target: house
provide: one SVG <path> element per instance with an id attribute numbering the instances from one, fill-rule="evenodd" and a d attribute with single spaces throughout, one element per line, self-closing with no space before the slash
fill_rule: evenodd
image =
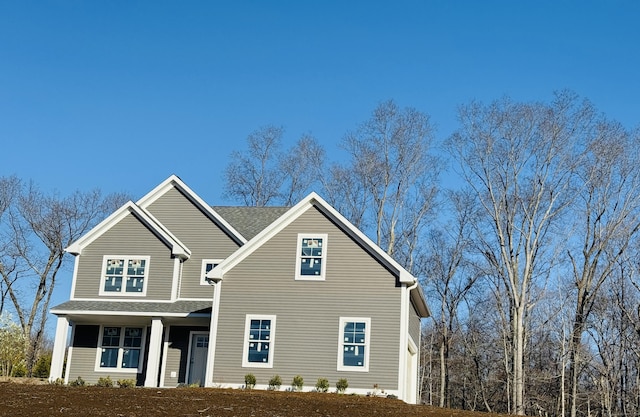
<path id="1" fill-rule="evenodd" d="M 50 381 L 63 377 L 66 383 L 81 377 L 90 384 L 102 377 L 133 380 L 145 387 L 175 387 L 182 384 L 198 384 L 208 387 L 243 387 L 245 374 L 254 374 L 257 388 L 267 388 L 269 380 L 278 374 L 286 387 L 295 375 L 303 376 L 306 389 L 312 389 L 319 378 L 327 378 L 332 386 L 343 377 L 349 382 L 348 392 L 367 394 L 375 386 L 412 404 L 418 401 L 418 369 L 421 319 L 429 315 L 421 288 L 412 276 L 317 194 L 312 193 L 293 207 L 210 207 L 177 176 L 170 177 L 134 204 L 130 201 L 66 249 L 76 257 L 70 300 L 51 309 L 57 320 Z"/>

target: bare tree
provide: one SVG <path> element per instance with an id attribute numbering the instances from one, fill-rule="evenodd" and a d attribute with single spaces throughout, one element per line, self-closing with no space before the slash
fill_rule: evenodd
<path id="1" fill-rule="evenodd" d="M 427 115 L 411 108 L 401 109 L 391 100 L 377 106 L 370 118 L 355 131 L 347 134 L 342 144 L 351 158 L 345 165 L 335 165 L 325 188 L 332 204 L 339 208 L 347 207 L 346 214 L 352 216 L 354 224 L 369 226 L 377 244 L 411 270 L 414 262 L 418 239 L 429 219 L 428 214 L 435 208 L 436 183 L 440 168 L 431 148 L 433 129 Z"/>
<path id="2" fill-rule="evenodd" d="M 477 246 L 484 257 L 490 272 L 504 283 L 509 303 L 509 320 L 512 344 L 510 354 L 512 372 L 511 376 L 513 412 L 522 416 L 525 412 L 525 380 L 524 376 L 525 318 L 531 306 L 531 285 L 549 262 L 546 251 L 551 228 L 559 219 L 571 195 L 568 191 L 577 160 L 574 152 L 575 143 L 581 141 L 584 130 L 591 117 L 591 109 L 588 104 L 578 103 L 574 96 L 565 93 L 556 95 L 554 102 L 548 105 L 539 103 L 515 103 L 505 99 L 486 105 L 474 102 L 459 109 L 460 129 L 448 140 L 448 149 L 457 161 L 464 181 L 475 194 L 477 203 L 483 212 L 482 219 L 476 226 Z"/>
<path id="3" fill-rule="evenodd" d="M 620 261 L 625 255 L 631 241 L 640 230 L 640 138 L 628 132 L 620 124 L 601 121 L 594 126 L 592 138 L 587 145 L 585 158 L 576 177 L 580 191 L 576 204 L 572 205 L 575 235 L 575 244 L 567 249 L 567 254 L 570 261 L 573 281 L 576 293 L 573 327 L 571 335 L 570 361 L 571 417 L 576 417 L 579 375 L 582 366 L 580 354 L 583 336 L 589 317 L 603 285 L 616 269 Z"/>
<path id="4" fill-rule="evenodd" d="M 1 228 L 0 277 L 17 316 L 21 328 L 28 343 L 26 355 L 28 373 L 30 374 L 43 341 L 49 305 L 58 274 L 63 266 L 65 257 L 64 249 L 92 227 L 116 205 L 123 203 L 126 197 L 120 194 L 116 194 L 103 198 L 98 191 L 86 193 L 77 192 L 66 198 L 43 194 L 34 184 L 19 188 L 6 213 L 6 221 L 0 223 Z"/>
<path id="5" fill-rule="evenodd" d="M 437 294 L 437 299 L 432 300 L 439 306 L 438 314 L 432 316 L 439 339 L 440 384 L 439 401 L 439 407 L 451 407 L 449 387 L 449 371 L 450 351 L 454 333 L 457 329 L 457 323 L 458 311 L 462 302 L 477 280 L 478 274 L 474 269 L 468 257 L 471 252 L 470 226 L 474 220 L 475 208 L 469 195 L 459 192 L 450 192 L 449 197 L 452 219 L 446 226 L 432 230 L 426 241 L 428 254 L 425 260 L 423 274 L 426 278 L 424 284 L 428 293 Z"/>
<path id="6" fill-rule="evenodd" d="M 231 154 L 231 160 L 225 171 L 225 195 L 229 198 L 239 200 L 248 206 L 262 206 L 278 204 L 288 206 L 297 202 L 312 189 L 314 184 L 319 184 L 319 178 L 324 162 L 324 150 L 312 135 L 303 135 L 292 148 L 286 151 L 282 151 L 282 143 L 284 132 L 283 128 L 270 125 L 258 129 L 250 134 L 247 138 L 247 150 L 243 152 L 235 151 Z"/>

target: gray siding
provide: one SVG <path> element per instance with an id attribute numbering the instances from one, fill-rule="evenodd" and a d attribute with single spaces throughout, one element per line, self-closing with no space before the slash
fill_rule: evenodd
<path id="1" fill-rule="evenodd" d="M 84 249 L 77 259 L 78 267 L 75 289 L 75 298 L 119 298 L 131 301 L 136 300 L 170 300 L 171 293 L 173 270 L 173 261 L 170 250 L 165 244 L 134 216 L 129 214 Z M 146 297 L 115 295 L 99 296 L 102 274 L 103 257 L 106 255 L 150 256 L 146 293 Z"/>
<path id="2" fill-rule="evenodd" d="M 266 384 L 273 375 L 280 374 L 286 387 L 296 373 L 304 377 L 306 387 L 313 386 L 319 377 L 327 377 L 333 387 L 338 378 L 347 378 L 350 388 L 372 389 L 374 383 L 385 389 L 397 389 L 399 356 L 400 292 L 395 277 L 316 209 L 312 208 L 225 275 L 221 288 L 220 314 L 213 383 L 242 383 L 245 374 L 251 372 L 256 376 L 258 384 Z M 340 317 L 367 317 L 371 318 L 370 355 L 369 372 L 337 372 Z M 241 368 L 246 314 L 276 315 L 273 368 Z M 327 233 L 326 256 L 326 281 L 295 281 L 297 233 Z"/>
<path id="3" fill-rule="evenodd" d="M 190 341 L 189 338 L 191 331 L 209 331 L 208 327 L 196 326 L 171 326 L 169 329 L 168 347 L 166 353 L 166 368 L 164 382 L 164 387 L 174 387 L 181 383 L 185 383 L 187 366 L 188 350 Z M 176 377 L 171 377 L 171 372 L 176 372 Z"/>
<path id="4" fill-rule="evenodd" d="M 212 298 L 212 287 L 200 285 L 200 277 L 203 259 L 223 259 L 227 257 L 237 249 L 238 245 L 227 235 L 209 218 L 197 207 L 186 198 L 179 190 L 172 188 L 146 209 L 166 227 L 183 243 L 191 250 L 191 256 L 183 265 L 179 298 Z"/>
<path id="5" fill-rule="evenodd" d="M 416 345 L 420 345 L 421 325 L 421 320 L 412 304 L 409 311 L 409 334 L 412 339 Z"/>

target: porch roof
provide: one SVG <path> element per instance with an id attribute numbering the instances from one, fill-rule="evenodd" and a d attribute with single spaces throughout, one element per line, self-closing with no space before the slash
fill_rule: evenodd
<path id="1" fill-rule="evenodd" d="M 181 317 L 196 316 L 210 316 L 212 307 L 212 300 L 180 300 L 173 302 L 120 301 L 76 300 L 70 300 L 54 307 L 51 311 L 52 313 L 60 316 L 67 315 L 101 315 L 105 314 L 114 315 L 144 316 L 149 315 Z"/>

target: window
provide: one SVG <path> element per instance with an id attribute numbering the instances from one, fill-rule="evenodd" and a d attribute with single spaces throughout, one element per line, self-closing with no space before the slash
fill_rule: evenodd
<path id="1" fill-rule="evenodd" d="M 262 316 L 246 315 L 245 334 L 243 353 L 243 367 L 262 367 L 271 368 L 273 365 L 273 355 L 275 328 L 275 316 Z"/>
<path id="2" fill-rule="evenodd" d="M 137 371 L 141 364 L 140 358 L 143 344 L 144 332 L 142 327 L 118 327 L 104 326 L 101 333 L 102 335 L 98 351 L 98 364 L 97 368 L 101 370 L 112 369 Z"/>
<path id="3" fill-rule="evenodd" d="M 105 256 L 103 263 L 103 276 L 100 291 L 100 295 L 136 295 L 143 296 L 146 292 L 146 287 L 145 285 L 148 274 L 149 257 Z"/>
<path id="4" fill-rule="evenodd" d="M 340 332 L 338 360 L 338 370 L 345 371 L 360 371 L 367 372 L 369 365 L 369 357 L 370 343 L 369 338 L 371 330 L 370 322 L 370 318 L 340 318 Z"/>
<path id="5" fill-rule="evenodd" d="M 222 262 L 222 259 L 203 259 L 200 280 L 200 284 L 203 285 L 209 285 L 209 283 L 205 278 L 206 274 Z"/>
<path id="6" fill-rule="evenodd" d="M 325 280 L 327 234 L 321 234 L 309 235 L 307 234 L 299 234 L 298 239 L 296 280 Z"/>

